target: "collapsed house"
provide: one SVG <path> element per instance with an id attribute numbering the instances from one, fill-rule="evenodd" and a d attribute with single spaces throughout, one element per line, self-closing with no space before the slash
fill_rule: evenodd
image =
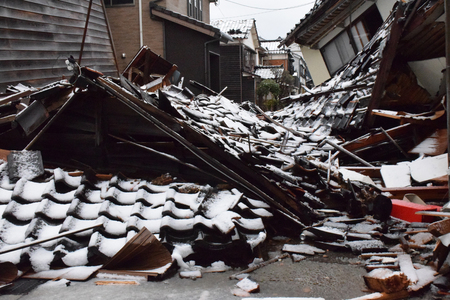
<path id="1" fill-rule="evenodd" d="M 130 241 L 146 227 L 169 250 L 179 267 L 188 267 L 183 260 L 193 257 L 207 264 L 220 257 L 229 264 L 248 262 L 268 235 L 309 233 L 318 236 L 332 236 L 333 243 L 321 243 L 325 247 L 361 248 L 361 244 L 350 244 L 343 234 L 333 234 L 317 225 L 333 214 L 343 214 L 350 220 L 364 222 L 367 215 L 389 224 L 393 199 L 408 192 L 396 186 L 389 188 L 360 175 L 357 171 L 384 180 L 382 165 L 419 158 L 419 154 L 444 154 L 412 150 L 437 130 L 445 130 L 444 113 L 439 104 L 443 95 L 429 96 L 412 80 L 406 85 L 397 82 L 409 78 L 401 57 L 407 57 L 406 49 L 417 56 L 410 41 L 419 35 L 432 36 L 427 30 L 440 32 L 444 28 L 436 20 L 443 14 L 443 1 L 417 1 L 399 5 L 370 43 L 335 78 L 303 94 L 285 100 L 293 102 L 281 111 L 265 113 L 252 103 L 237 104 L 214 91 L 195 82 L 190 83 L 203 89 L 204 94 L 195 95 L 186 87 L 171 84 L 171 76 L 178 67 L 143 47 L 119 77 L 110 77 L 70 60 L 66 63 L 74 73 L 70 80 L 59 81 L 41 88 L 33 88 L 21 85 L 11 86 L 1 100 L 0 147 L 9 154 L 2 166 L 1 197 L 2 219 L 0 234 L 2 259 L 35 271 L 58 267 L 106 264 Z M 415 181 L 408 191 L 426 190 L 420 196 L 427 201 L 441 202 L 448 186 L 435 177 Z M 20 165 L 21 156 L 29 152 L 19 150 L 39 151 L 45 166 L 31 173 Z M 14 249 L 15 245 L 85 228 L 71 236 L 23 249 Z M 365 243 L 370 250 L 387 248 L 368 234 L 351 237 Z M 400 108 L 408 113 L 395 113 L 385 108 Z M 428 45 L 414 42 L 415 48 Z M 166 256 L 160 264 L 167 265 Z M 39 165 L 39 158 L 32 163 Z"/>

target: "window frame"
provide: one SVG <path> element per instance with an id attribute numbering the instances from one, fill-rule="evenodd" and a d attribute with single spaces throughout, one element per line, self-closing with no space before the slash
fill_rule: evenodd
<path id="1" fill-rule="evenodd" d="M 355 47 L 351 37 L 347 29 L 346 29 L 340 33 L 328 43 L 320 50 L 325 63 L 330 74 L 332 76 L 335 74 L 346 64 L 356 55 Z M 344 36 L 348 38 L 349 43 L 350 47 L 345 49 L 350 49 L 353 53 L 347 58 L 343 57 L 338 49 L 339 45 L 338 43 Z M 340 58 L 340 62 L 338 67 L 331 66 L 331 62 L 332 58 L 328 55 L 326 50 L 331 48 L 332 45 L 334 45 L 338 51 L 337 54 Z"/>
<path id="2" fill-rule="evenodd" d="M 201 21 L 203 21 L 203 0 L 187 0 L 187 16 L 195 19 Z"/>
<path id="3" fill-rule="evenodd" d="M 374 33 L 369 32 L 371 31 L 367 25 L 368 19 L 370 19 L 375 13 L 380 14 L 378 9 L 377 9 L 376 5 L 373 5 L 368 9 L 360 16 L 330 41 L 320 49 L 321 54 L 328 70 L 328 71 L 332 77 L 334 75 L 344 66 L 361 51 L 364 47 L 372 38 Z M 341 62 L 341 66 L 333 70 L 330 68 L 330 64 L 327 60 L 325 56 L 326 48 L 333 44 L 336 45 L 337 40 L 344 34 L 346 34 L 348 38 L 354 53 L 352 57 L 346 62 Z M 356 38 L 353 34 L 354 28 L 357 31 L 362 28 L 365 32 L 363 34 L 359 33 Z M 359 42 L 354 39 L 357 38 L 360 40 L 364 39 L 364 35 L 367 40 L 366 44 L 358 43 Z M 358 44 L 361 45 L 363 46 L 358 46 Z M 358 29 L 358 25 L 360 26 Z"/>
<path id="4" fill-rule="evenodd" d="M 127 0 L 133 3 L 114 4 L 113 3 L 114 0 L 103 0 L 105 7 L 118 7 L 131 6 L 135 6 L 136 0 Z"/>

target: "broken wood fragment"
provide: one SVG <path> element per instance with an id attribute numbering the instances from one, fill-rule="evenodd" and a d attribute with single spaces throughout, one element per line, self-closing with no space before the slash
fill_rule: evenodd
<path id="1" fill-rule="evenodd" d="M 435 236 L 438 237 L 445 234 L 450 233 L 450 219 L 448 218 L 447 218 L 430 224 L 428 227 L 428 231 Z"/>
<path id="2" fill-rule="evenodd" d="M 266 261 L 242 271 L 229 276 L 230 279 L 236 279 L 238 275 L 240 275 L 246 273 L 250 273 L 260 268 L 268 265 L 275 262 L 283 259 L 289 256 L 289 254 L 288 253 L 284 253 Z"/>
<path id="3" fill-rule="evenodd" d="M 305 254 L 312 255 L 317 254 L 315 253 L 322 254 L 326 252 L 326 251 L 316 247 L 311 246 L 307 244 L 301 244 L 295 245 L 289 244 L 285 244 L 282 249 L 282 251 L 292 253 Z"/>
<path id="4" fill-rule="evenodd" d="M 319 147 L 323 146 L 324 143 L 328 143 L 330 145 L 334 148 L 346 154 L 363 164 L 369 167 L 374 167 L 374 166 L 366 161 L 359 157 L 342 147 L 334 143 L 327 139 L 326 139 L 320 143 L 319 146 Z"/>
<path id="5" fill-rule="evenodd" d="M 406 275 L 401 272 L 394 272 L 389 269 L 376 269 L 363 276 L 365 282 L 369 289 L 379 292 L 391 293 L 398 292 L 404 290 L 409 286 L 410 282 Z"/>
<path id="6" fill-rule="evenodd" d="M 259 292 L 260 288 L 260 285 L 257 283 L 253 281 L 248 278 L 244 278 L 237 283 L 236 286 L 245 291 L 249 293 L 255 293 Z"/>
<path id="7" fill-rule="evenodd" d="M 134 271 L 141 270 L 148 270 L 160 268 L 172 263 L 172 257 L 170 253 L 146 227 L 144 227 L 123 246 L 103 267 L 103 269 L 112 271 L 123 270 L 130 270 Z"/>
<path id="8" fill-rule="evenodd" d="M 411 257 L 410 255 L 406 254 L 402 254 L 398 256 L 398 261 L 400 268 L 400 269 L 407 277 L 409 281 L 413 284 L 417 283 L 418 281 L 419 280 L 412 262 Z"/>

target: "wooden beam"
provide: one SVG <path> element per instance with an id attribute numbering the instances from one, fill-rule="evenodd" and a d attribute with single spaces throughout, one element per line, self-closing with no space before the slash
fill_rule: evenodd
<path id="1" fill-rule="evenodd" d="M 364 137 L 356 139 L 347 143 L 343 143 L 342 147 L 349 151 L 354 152 L 361 149 L 384 142 L 386 142 L 389 140 L 384 133 L 379 131 L 379 132 L 373 134 L 368 137 Z M 403 125 L 386 130 L 390 137 L 394 139 L 398 137 L 411 136 L 414 126 L 410 124 Z"/>
<path id="2" fill-rule="evenodd" d="M 385 86 L 395 57 L 397 49 L 403 30 L 404 20 L 403 20 L 406 4 L 401 2 L 398 2 L 397 10 L 392 24 L 388 40 L 382 54 L 383 59 L 382 59 L 374 86 L 372 92 L 372 96 L 367 110 L 365 123 L 369 128 L 373 127 L 375 118 L 372 114 L 372 110 L 378 108 L 379 106 L 385 90 Z"/>
<path id="3" fill-rule="evenodd" d="M 448 190 L 448 186 L 446 185 L 444 186 L 417 186 L 413 187 L 391 188 L 382 188 L 381 191 L 384 192 L 388 192 L 392 195 L 388 198 L 395 199 L 403 199 L 404 195 L 410 193 L 415 194 L 425 201 L 437 200 L 441 200 L 446 201 L 447 197 Z"/>

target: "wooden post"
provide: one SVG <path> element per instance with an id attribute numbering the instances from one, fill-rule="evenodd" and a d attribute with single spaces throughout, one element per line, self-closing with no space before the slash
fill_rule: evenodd
<path id="1" fill-rule="evenodd" d="M 403 18 L 406 4 L 398 1 L 398 5 L 393 22 L 391 26 L 390 33 L 387 43 L 383 51 L 382 56 L 382 60 L 380 64 L 374 87 L 373 86 L 371 99 L 366 113 L 366 118 L 365 122 L 368 127 L 373 127 L 375 118 L 372 114 L 372 110 L 378 108 L 380 104 L 382 96 L 384 92 L 386 82 L 394 60 L 396 53 L 397 47 L 403 31 L 404 22 Z"/>
<path id="2" fill-rule="evenodd" d="M 81 65 L 81 61 L 84 48 L 85 41 L 88 27 L 90 15 L 93 0 L 90 0 L 88 9 L 87 14 L 84 31 L 82 41 L 79 57 L 78 62 L 79 65 Z"/>
<path id="3" fill-rule="evenodd" d="M 449 0 L 445 0 L 445 13 L 446 17 L 445 22 L 445 34 L 446 48 L 445 46 L 446 52 L 446 70 L 445 74 L 446 86 L 446 97 L 447 119 L 447 154 L 450 148 L 450 130 L 449 132 L 450 124 L 449 106 L 450 104 L 450 4 Z M 450 184 L 449 187 L 448 198 L 450 202 Z M 450 167 L 450 155 L 448 161 Z M 450 173 L 449 175 L 449 183 L 450 181 Z"/>

